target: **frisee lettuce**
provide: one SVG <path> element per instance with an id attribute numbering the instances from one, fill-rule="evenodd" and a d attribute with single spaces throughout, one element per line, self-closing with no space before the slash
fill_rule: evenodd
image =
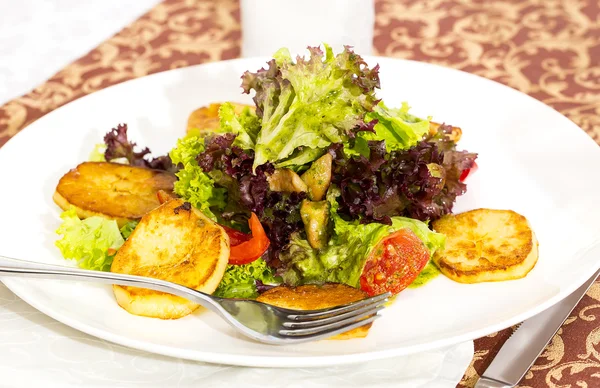
<path id="1" fill-rule="evenodd" d="M 261 121 L 261 129 L 256 138 L 254 168 L 267 162 L 276 164 L 290 157 L 298 147 L 303 147 L 306 153 L 301 159 L 305 164 L 318 157 L 319 152 L 309 153 L 308 149 L 323 150 L 333 143 L 342 143 L 348 141 L 354 131 L 365 124 L 365 114 L 370 111 L 376 103 L 374 91 L 379 85 L 378 68 L 369 69 L 361 57 L 348 48 L 338 55 L 334 55 L 331 47 L 325 45 L 325 54 L 319 47 L 309 47 L 310 56 L 307 60 L 299 56 L 294 63 L 288 49 L 280 49 L 269 63 L 269 68 L 260 70 L 255 73 L 247 72 L 242 76 L 242 86 L 245 92 L 255 91 L 256 112 Z"/>
<path id="2" fill-rule="evenodd" d="M 171 151 L 169 155 L 172 161 L 176 165 L 181 163 L 182 167 L 176 174 L 178 179 L 174 185 L 174 192 L 197 208 L 210 218 L 216 221 L 216 218 L 210 207 L 222 209 L 226 206 L 225 198 L 226 190 L 221 188 L 216 188 L 213 179 L 199 167 L 196 158 L 204 149 L 204 139 L 196 136 L 192 136 L 178 140 L 176 147 Z"/>
<path id="3" fill-rule="evenodd" d="M 276 278 L 273 271 L 262 258 L 260 258 L 250 263 L 242 265 L 228 265 L 227 269 L 217 289 L 214 293 L 215 296 L 226 298 L 243 298 L 250 299 L 255 298 L 259 295 L 256 286 L 256 280 L 260 281 L 264 284 L 279 284 L 281 280 Z"/>
<path id="4" fill-rule="evenodd" d="M 55 242 L 56 245 L 60 250 L 64 258 L 69 259 L 76 260 L 79 267 L 92 270 L 109 271 L 114 255 L 124 242 L 124 239 L 117 225 L 116 221 L 97 216 L 90 217 L 83 220 L 80 220 L 74 207 L 72 207 L 61 214 L 62 224 L 55 232 L 63 237 Z"/>

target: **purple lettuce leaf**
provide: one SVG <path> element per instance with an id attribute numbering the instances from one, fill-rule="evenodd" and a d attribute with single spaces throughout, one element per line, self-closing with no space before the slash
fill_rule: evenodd
<path id="1" fill-rule="evenodd" d="M 403 216 L 423 220 L 435 220 L 446 214 L 450 213 L 457 197 L 466 192 L 466 184 L 459 181 L 462 171 L 472 167 L 477 155 L 466 151 L 457 151 L 455 143 L 451 141 L 445 127 L 440 127 L 438 133 L 421 141 L 415 146 L 407 150 L 385 153 L 385 145 L 383 141 L 368 141 L 369 157 L 361 156 L 348 157 L 343 153 L 341 144 L 332 145 L 329 150 L 334 158 L 332 180 L 341 190 L 339 214 L 352 219 L 360 219 L 362 223 L 375 222 L 390 224 L 392 216 Z"/>
<path id="2" fill-rule="evenodd" d="M 129 141 L 127 133 L 128 128 L 126 124 L 120 124 L 105 135 L 104 140 L 106 147 L 104 156 L 107 161 L 116 159 L 125 158 L 129 164 L 133 166 L 149 168 L 175 172 L 176 168 L 168 155 L 165 155 L 150 159 L 146 157 L 151 155 L 150 149 L 146 147 L 136 151 L 137 143 Z"/>

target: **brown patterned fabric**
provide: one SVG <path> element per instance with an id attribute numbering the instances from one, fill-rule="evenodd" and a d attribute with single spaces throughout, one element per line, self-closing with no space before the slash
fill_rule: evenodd
<path id="1" fill-rule="evenodd" d="M 401 57 L 450 66 L 496 80 L 526 93 L 552 106 L 578 124 L 600 144 L 600 3 L 596 0 L 498 0 L 376 0 L 377 17 L 374 43 L 378 55 Z M 167 0 L 82 58 L 71 64 L 31 92 L 0 107 L 0 146 L 25 126 L 47 113 L 68 102 L 110 85 L 160 71 L 238 56 L 240 52 L 239 6 L 236 0 Z M 520 387 L 600 387 L 600 284 L 596 282 L 521 383 Z M 476 341 L 474 360 L 459 387 L 471 387 L 510 334 L 511 328 Z"/>

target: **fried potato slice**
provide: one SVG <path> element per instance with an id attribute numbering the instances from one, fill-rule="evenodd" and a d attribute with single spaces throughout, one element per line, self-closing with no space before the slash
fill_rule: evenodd
<path id="1" fill-rule="evenodd" d="M 129 221 L 140 219 L 142 216 L 160 205 L 157 195 L 158 191 L 172 192 L 176 178 L 174 174 L 163 171 L 108 162 L 84 162 L 68 172 L 60 179 L 53 197 L 56 204 L 66 211 L 71 206 L 76 207 L 77 215 L 82 219 L 93 216 L 101 216 L 116 220 L 120 227 Z"/>
<path id="2" fill-rule="evenodd" d="M 186 132 L 190 132 L 192 130 L 199 130 L 203 131 L 208 130 L 214 130 L 218 129 L 220 123 L 218 114 L 221 103 L 212 103 L 212 104 L 198 108 L 191 113 L 188 119 Z M 239 115 L 245 107 L 249 107 L 250 109 L 254 109 L 254 106 L 231 102 L 234 107 L 234 111 Z"/>
<path id="3" fill-rule="evenodd" d="M 460 127 L 450 126 L 451 130 L 449 137 L 452 141 L 456 143 L 461 139 L 462 135 L 462 131 Z M 438 129 L 442 124 L 430 121 L 429 130 L 430 128 L 430 134 L 433 135 L 438 131 Z"/>
<path id="4" fill-rule="evenodd" d="M 370 297 L 364 291 L 344 284 L 334 283 L 327 283 L 322 285 L 304 285 L 296 287 L 280 286 L 270 289 L 259 296 L 257 300 L 261 302 L 284 308 L 299 310 L 313 310 L 333 307 L 343 305 Z M 362 338 L 366 337 L 370 328 L 372 323 L 368 324 L 334 336 L 330 338 L 338 340 L 343 339 Z"/>
<path id="5" fill-rule="evenodd" d="M 116 254 L 111 267 L 111 272 L 144 276 L 170 281 L 210 294 L 215 291 L 225 272 L 229 257 L 229 238 L 223 229 L 200 212 L 179 199 L 172 199 L 144 216 L 133 232 Z M 115 285 L 113 289 L 118 304 L 132 314 L 163 319 L 177 319 L 189 314 L 200 306 L 181 297 L 165 293 L 141 288 Z"/>
<path id="6" fill-rule="evenodd" d="M 455 281 L 463 283 L 472 283 L 511 280 L 521 278 L 527 275 L 537 262 L 538 256 L 538 242 L 534 233 L 525 217 L 511 210 L 478 209 L 455 215 L 447 215 L 432 223 L 434 231 L 445 234 L 447 238 L 445 249 L 436 252 L 433 257 L 434 262 L 444 275 Z"/>

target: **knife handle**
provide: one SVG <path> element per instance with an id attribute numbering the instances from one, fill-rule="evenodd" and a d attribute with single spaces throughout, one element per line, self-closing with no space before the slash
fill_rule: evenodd
<path id="1" fill-rule="evenodd" d="M 571 294 L 553 306 L 535 316 L 524 321 L 504 344 L 492 362 L 483 373 L 473 388 L 486 388 L 515 387 L 525 375 L 565 321 L 595 281 L 600 275 L 600 269 L 589 279 Z M 530 342 L 534 342 L 535 346 L 524 347 L 524 338 L 519 338 L 519 334 L 526 337 Z"/>

